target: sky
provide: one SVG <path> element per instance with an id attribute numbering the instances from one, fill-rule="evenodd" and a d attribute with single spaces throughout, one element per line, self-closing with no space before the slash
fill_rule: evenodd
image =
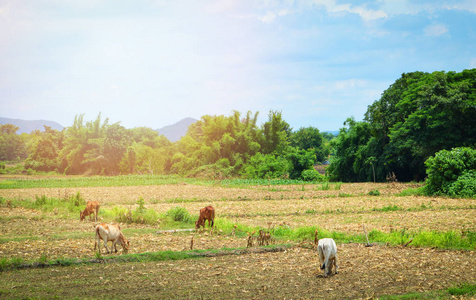
<path id="1" fill-rule="evenodd" d="M 73 124 L 75 116 L 84 114 L 84 121 L 94 121 L 99 114 L 111 124 L 118 122 L 126 128 L 145 127 L 156 129 L 173 124 L 187 117 L 199 119 L 205 115 L 231 115 L 233 111 L 259 113 L 258 125 L 267 122 L 269 111 L 279 111 L 294 130 L 311 126 L 323 131 L 339 130 L 348 117 L 362 120 L 368 106 L 381 97 L 382 93 L 404 73 L 414 72 L 455 71 L 476 68 L 476 0 L 376 0 L 372 1 L 358 0 L 141 0 L 128 1 L 108 0 L 0 0 L 0 117 L 29 120 L 48 120 L 57 122 L 66 127 Z"/>

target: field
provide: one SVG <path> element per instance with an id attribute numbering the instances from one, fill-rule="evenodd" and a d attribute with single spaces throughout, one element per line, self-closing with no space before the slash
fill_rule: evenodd
<path id="1" fill-rule="evenodd" d="M 430 298 L 452 296 L 441 293 L 451 287 L 476 284 L 476 254 L 474 250 L 476 206 L 476 200 L 418 196 L 404 191 L 418 186 L 411 184 L 350 183 L 265 185 L 179 182 L 152 185 L 51 187 L 0 189 L 3 201 L 0 207 L 0 258 L 3 262 L 19 260 L 21 267 L 1 270 L 0 298 L 76 298 L 235 299 L 340 299 L 368 298 L 422 292 Z M 171 227 L 159 220 L 156 224 L 122 223 L 121 228 L 132 244 L 128 255 L 116 254 L 98 256 L 94 251 L 94 221 L 80 222 L 77 215 L 59 210 L 45 211 L 13 205 L 39 197 L 65 198 L 79 193 L 84 200 L 98 200 L 101 204 L 100 221 L 112 222 L 111 212 L 120 207 L 134 212 L 140 205 L 161 215 L 178 206 L 184 208 L 195 218 L 200 208 L 211 204 L 217 209 L 216 229 L 187 232 L 167 232 Z M 339 274 L 323 278 L 312 241 L 313 236 L 306 233 L 301 236 L 295 232 L 315 232 L 309 229 L 319 228 L 321 238 L 331 234 L 337 241 Z M 259 229 L 270 230 L 276 248 L 246 247 L 248 234 Z M 168 253 L 170 259 L 145 259 L 136 261 L 119 259 L 150 253 Z M 200 253 L 198 258 L 178 258 L 173 255 Z M 34 262 L 51 262 L 49 267 L 35 267 Z M 364 228 L 373 246 L 367 248 Z M 192 224 L 180 224 L 180 228 L 194 228 Z M 295 234 L 277 234 L 287 230 Z M 192 237 L 194 251 L 190 251 Z M 470 293 L 463 297 L 475 297 Z"/>

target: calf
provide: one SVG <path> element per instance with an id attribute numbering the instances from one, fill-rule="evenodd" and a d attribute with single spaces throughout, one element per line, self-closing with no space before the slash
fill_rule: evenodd
<path id="1" fill-rule="evenodd" d="M 107 246 L 108 240 L 113 242 L 112 246 L 117 254 L 116 243 L 119 243 L 123 248 L 123 253 L 127 254 L 129 247 L 130 242 L 126 240 L 123 234 L 120 229 L 120 225 L 108 224 L 103 223 L 96 226 L 95 233 L 96 231 L 96 239 L 95 243 L 94 250 L 96 250 L 96 245 L 98 245 L 98 252 L 101 253 L 100 239 L 102 239 L 108 254 L 110 252 Z M 111 252 L 112 254 L 112 247 Z"/>
<path id="2" fill-rule="evenodd" d="M 86 205 L 86 207 L 83 212 L 80 212 L 80 221 L 83 221 L 87 215 L 88 216 L 91 221 L 91 215 L 94 214 L 95 216 L 95 221 L 97 221 L 98 213 L 100 206 L 99 202 L 95 201 L 88 201 Z"/>
<path id="3" fill-rule="evenodd" d="M 195 223 L 195 228 L 198 229 L 202 226 L 205 228 L 205 221 L 208 220 L 209 226 L 212 227 L 213 227 L 214 223 L 215 211 L 213 207 L 211 206 L 207 206 L 207 207 L 200 209 L 200 213 L 199 218 Z"/>
<path id="4" fill-rule="evenodd" d="M 338 267 L 336 263 L 337 255 L 337 248 L 334 240 L 330 238 L 318 239 L 318 249 L 319 259 L 322 266 L 320 267 L 324 272 L 324 277 L 325 277 L 332 272 L 332 267 L 335 266 L 335 274 L 337 274 Z"/>

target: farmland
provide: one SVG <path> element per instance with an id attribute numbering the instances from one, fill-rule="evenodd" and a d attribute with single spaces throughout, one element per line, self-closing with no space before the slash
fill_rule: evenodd
<path id="1" fill-rule="evenodd" d="M 181 180 L 150 182 L 146 185 L 122 184 L 57 183 L 51 184 L 52 180 L 26 188 L 5 188 L 17 184 L 14 178 L 2 178 L 0 193 L 0 258 L 5 262 L 16 260 L 28 265 L 34 262 L 71 261 L 77 260 L 82 263 L 68 263 L 66 267 L 53 264 L 46 268 L 16 268 L 3 270 L 0 282 L 0 298 L 76 298 L 246 298 L 261 299 L 292 298 L 361 298 L 417 292 L 434 293 L 457 285 L 476 283 L 476 255 L 474 251 L 476 204 L 475 199 L 458 199 L 419 196 L 405 191 L 417 188 L 417 184 L 385 183 L 254 184 L 250 183 L 237 184 Z M 196 218 L 199 208 L 212 204 L 217 212 L 216 229 L 196 232 L 164 232 L 178 225 L 182 228 L 193 228 L 193 223 L 168 223 L 159 218 L 156 223 L 125 222 L 120 225 L 132 245 L 128 255 L 115 254 L 99 257 L 94 251 L 94 221 L 80 222 L 78 213 L 59 209 L 46 210 L 31 208 L 21 202 L 33 201 L 39 197 L 63 199 L 79 194 L 82 200 L 98 200 L 101 204 L 100 221 L 117 223 L 113 211 L 135 211 L 141 207 L 162 215 L 179 206 Z M 324 279 L 311 240 L 315 227 L 320 231 L 320 237 L 331 236 L 337 240 L 339 274 Z M 248 234 L 259 229 L 269 230 L 274 236 L 272 244 L 285 246 L 276 251 L 259 251 L 258 247 L 246 249 Z M 192 237 L 194 251 L 205 250 L 206 257 L 179 259 L 109 260 L 109 258 L 131 257 L 151 253 L 196 253 L 190 250 Z M 372 247 L 365 247 L 364 228 L 368 234 Z M 233 255 L 235 248 L 242 252 Z"/>

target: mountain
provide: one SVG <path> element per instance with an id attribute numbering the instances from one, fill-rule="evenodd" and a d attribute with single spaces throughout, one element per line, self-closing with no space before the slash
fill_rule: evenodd
<path id="1" fill-rule="evenodd" d="M 25 133 L 30 133 L 35 130 L 45 131 L 44 130 L 44 125 L 48 126 L 54 129 L 61 131 L 64 127 L 58 123 L 53 121 L 41 120 L 30 120 L 12 119 L 0 117 L 0 125 L 8 124 L 12 124 L 20 128 L 19 129 L 16 133 L 18 134 Z"/>
<path id="2" fill-rule="evenodd" d="M 196 122 L 197 122 L 197 120 L 193 118 L 185 118 L 172 125 L 169 125 L 156 130 L 159 134 L 164 135 L 169 141 L 173 142 L 178 141 L 181 137 L 185 135 L 188 130 L 188 127 L 192 124 Z"/>

